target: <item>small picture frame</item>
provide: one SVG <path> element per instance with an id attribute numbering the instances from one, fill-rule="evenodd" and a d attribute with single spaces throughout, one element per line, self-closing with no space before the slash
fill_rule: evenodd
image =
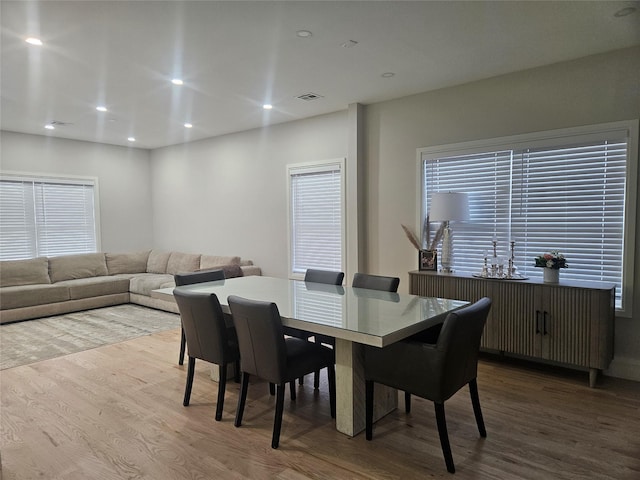
<path id="1" fill-rule="evenodd" d="M 419 270 L 424 271 L 437 271 L 437 250 L 419 250 Z"/>

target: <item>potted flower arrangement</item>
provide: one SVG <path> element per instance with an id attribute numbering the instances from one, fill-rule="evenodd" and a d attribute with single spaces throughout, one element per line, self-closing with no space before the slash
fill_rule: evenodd
<path id="1" fill-rule="evenodd" d="M 568 264 L 565 257 L 558 250 L 554 250 L 535 257 L 535 266 L 544 268 L 543 273 L 545 282 L 550 283 L 558 283 L 559 279 L 559 268 L 568 268 Z"/>

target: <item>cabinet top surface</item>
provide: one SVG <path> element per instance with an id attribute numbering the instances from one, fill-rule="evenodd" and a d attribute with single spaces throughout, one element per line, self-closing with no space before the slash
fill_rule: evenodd
<path id="1" fill-rule="evenodd" d="M 615 288 L 615 284 L 611 283 L 578 281 L 572 280 L 563 280 L 561 275 L 559 283 L 546 283 L 541 279 L 512 280 L 506 279 L 487 278 L 475 277 L 469 274 L 455 273 L 449 273 L 430 271 L 423 271 L 415 270 L 409 272 L 409 276 L 434 276 L 443 278 L 447 277 L 452 278 L 466 279 L 475 281 L 484 282 L 513 283 L 518 284 L 522 283 L 553 287 L 581 288 L 601 290 L 610 290 Z"/>

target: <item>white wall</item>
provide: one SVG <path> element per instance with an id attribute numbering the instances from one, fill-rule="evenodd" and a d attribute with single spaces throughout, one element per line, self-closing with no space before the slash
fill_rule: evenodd
<path id="1" fill-rule="evenodd" d="M 149 158 L 149 152 L 145 150 L 54 138 L 45 136 L 23 134 L 1 131 L 0 136 L 0 167 L 2 171 L 15 171 L 25 173 L 63 175 L 94 177 L 98 179 L 100 211 L 101 246 L 102 250 L 115 252 L 145 249 L 153 247 Z"/>
<path id="2" fill-rule="evenodd" d="M 401 276 L 400 290 L 407 290 L 408 272 L 417 268 L 416 252 L 406 239 L 399 224 L 416 226 L 420 200 L 416 183 L 417 167 L 416 148 L 591 124 L 640 118 L 640 48 L 635 47 L 508 75 L 368 106 L 366 110 L 366 157 L 368 161 L 366 187 L 367 193 L 366 210 L 368 271 Z M 616 319 L 615 358 L 610 373 L 640 380 L 640 255 L 636 254 L 634 304 L 634 317 Z M 636 252 L 640 252 L 640 237 L 637 222 L 629 227 L 636 229 Z M 629 188 L 640 188 L 638 178 L 629 178 Z M 515 259 L 526 262 L 532 259 Z"/>
<path id="3" fill-rule="evenodd" d="M 218 255 L 237 255 L 252 260 L 261 267 L 266 275 L 286 277 L 288 268 L 287 245 L 287 164 L 347 157 L 347 110 L 258 130 L 253 130 L 156 150 L 151 152 L 151 168 L 154 220 L 154 237 L 159 247 Z"/>

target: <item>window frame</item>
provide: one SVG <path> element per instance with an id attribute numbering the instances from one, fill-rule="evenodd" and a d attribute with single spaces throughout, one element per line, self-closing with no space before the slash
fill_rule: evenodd
<path id="1" fill-rule="evenodd" d="M 638 144 L 639 120 L 630 120 L 574 127 L 509 136 L 428 147 L 417 148 L 417 177 L 420 207 L 417 211 L 418 216 L 416 220 L 417 231 L 422 231 L 423 221 L 427 216 L 424 184 L 425 186 L 424 162 L 430 159 L 447 156 L 478 154 L 485 152 L 500 150 L 519 150 L 531 147 L 548 147 L 564 143 L 568 144 L 577 139 L 595 139 L 612 135 L 618 132 L 625 132 L 628 139 L 626 167 L 626 178 L 624 208 L 624 231 L 623 235 L 624 249 L 622 253 L 623 263 L 622 290 L 623 308 L 616 308 L 616 314 L 621 317 L 631 318 L 633 305 L 635 254 L 635 233 L 637 214 L 637 184 L 630 184 L 633 180 L 638 178 Z M 516 263 L 528 260 L 516 258 Z"/>
<path id="2" fill-rule="evenodd" d="M 340 199 L 341 203 L 340 208 L 341 216 L 340 233 L 341 265 L 340 270 L 343 272 L 346 264 L 346 175 L 345 170 L 346 162 L 346 158 L 336 158 L 323 160 L 291 164 L 286 165 L 287 183 L 287 209 L 288 213 L 287 224 L 288 271 L 289 278 L 294 279 L 304 279 L 304 273 L 293 271 L 293 249 L 294 241 L 293 237 L 294 233 L 293 222 L 293 205 L 291 196 L 292 192 L 292 177 L 297 174 L 303 173 L 307 173 L 311 174 L 325 172 L 333 166 L 337 166 L 340 171 Z"/>
<path id="3" fill-rule="evenodd" d="M 14 171 L 0 171 L 0 180 L 6 181 L 25 182 L 61 184 L 84 185 L 91 185 L 93 189 L 94 225 L 95 247 L 97 252 L 102 251 L 101 241 L 100 198 L 98 177 L 70 175 L 61 175 L 45 173 L 38 173 Z M 43 256 L 36 251 L 36 257 Z"/>

